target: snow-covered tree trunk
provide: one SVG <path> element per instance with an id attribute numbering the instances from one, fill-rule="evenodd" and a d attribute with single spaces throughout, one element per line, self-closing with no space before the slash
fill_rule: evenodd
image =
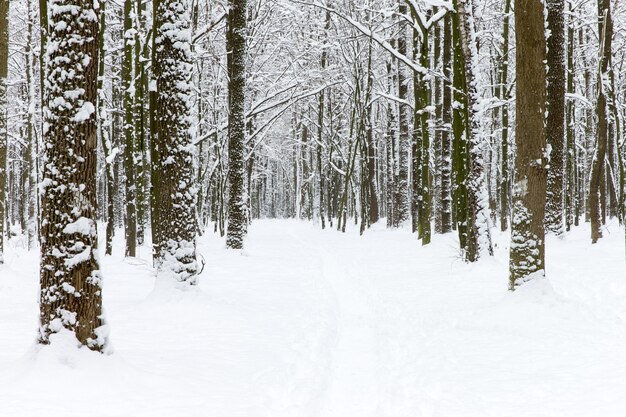
<path id="1" fill-rule="evenodd" d="M 410 144 L 411 140 L 409 129 L 411 107 L 407 104 L 408 100 L 408 80 L 406 64 L 398 62 L 397 68 L 398 76 L 398 97 L 400 102 L 398 114 L 399 134 L 398 146 L 397 173 L 396 194 L 394 210 L 396 217 L 394 220 L 394 226 L 399 226 L 408 221 L 410 216 L 409 197 L 409 154 L 411 150 Z M 398 52 L 404 56 L 407 52 L 407 22 L 401 18 L 399 28 L 397 40 Z M 407 6 L 405 0 L 400 0 L 399 9 L 400 15 L 407 15 Z"/>
<path id="2" fill-rule="evenodd" d="M 503 24 L 501 78 L 501 85 L 500 89 L 504 101 L 501 114 L 501 124 L 502 128 L 501 143 L 501 166 L 500 197 L 500 228 L 503 232 L 508 228 L 509 208 L 510 181 L 511 177 L 509 166 L 509 88 L 508 79 L 509 57 L 509 38 L 510 22 L 511 0 L 505 0 L 505 4 Z"/>
<path id="3" fill-rule="evenodd" d="M 190 21 L 190 3 L 186 0 L 158 0 L 154 11 L 155 43 L 153 66 L 156 83 L 153 98 L 153 135 L 151 139 L 153 180 L 152 191 L 153 217 L 152 221 L 153 237 L 158 275 L 194 285 L 197 281 L 195 210 L 197 191 L 194 181 L 194 166 L 195 148 L 193 144 L 191 120 L 192 92 L 192 65 Z"/>
<path id="4" fill-rule="evenodd" d="M 227 247 L 240 250 L 243 246 L 243 240 L 247 230 L 247 195 L 244 182 L 245 170 L 246 133 L 245 124 L 245 102 L 246 80 L 245 66 L 246 54 L 246 20 L 247 0 L 231 0 L 228 23 L 227 48 L 228 52 L 229 94 L 229 113 L 228 146 L 229 162 L 228 175 L 230 187 L 230 193 L 228 205 Z"/>
<path id="5" fill-rule="evenodd" d="M 564 13 L 564 0 L 547 0 L 547 21 L 548 25 L 547 48 L 547 114 L 546 125 L 547 141 L 549 149 L 549 160 L 547 194 L 546 211 L 546 230 L 557 235 L 564 233 L 564 156 L 565 124 L 565 52 Z"/>
<path id="6" fill-rule="evenodd" d="M 136 190 L 137 228 L 137 244 L 142 245 L 145 239 L 145 232 L 147 216 L 146 197 L 147 172 L 148 170 L 146 156 L 146 111 L 145 88 L 146 84 L 145 51 L 145 3 L 141 0 L 136 0 L 135 11 L 135 38 L 134 42 L 135 52 L 134 65 L 135 69 L 134 88 L 135 95 L 133 114 L 134 112 L 135 152 L 134 158 L 136 170 L 135 176 Z"/>
<path id="7" fill-rule="evenodd" d="M 566 180 L 565 191 L 565 227 L 568 232 L 573 224 L 578 226 L 580 210 L 579 201 L 580 201 L 579 194 L 578 180 L 579 176 L 578 167 L 578 161 L 579 151 L 576 145 L 575 127 L 576 111 L 574 101 L 570 99 L 566 103 L 566 165 L 565 176 Z M 575 28 L 573 8 L 572 3 L 568 1 L 569 5 L 569 14 L 567 36 L 567 93 L 572 95 L 575 93 L 574 80 L 574 60 Z"/>
<path id="8" fill-rule="evenodd" d="M 105 244 L 105 255 L 111 255 L 113 247 L 113 238 L 115 229 L 114 202 L 114 192 L 115 188 L 114 173 L 114 162 L 115 154 L 112 153 L 112 145 L 108 127 L 106 124 L 107 115 L 104 104 L 105 100 L 104 82 L 105 66 L 105 50 L 106 2 L 102 0 L 100 15 L 100 36 L 98 41 L 99 45 L 99 68 L 98 91 L 98 126 L 100 141 L 103 149 L 104 159 L 105 182 L 106 194 L 106 221 Z"/>
<path id="9" fill-rule="evenodd" d="M 467 191 L 468 199 L 468 215 L 466 253 L 466 261 L 473 262 L 478 260 L 484 250 L 491 255 L 492 251 L 489 223 L 487 186 L 486 188 L 483 155 L 483 139 L 481 135 L 479 122 L 480 100 L 473 67 L 477 66 L 476 38 L 472 12 L 472 3 L 468 0 L 459 0 L 456 2 L 459 24 L 459 29 L 464 65 L 467 107 L 467 129 L 469 129 L 469 163 Z"/>
<path id="10" fill-rule="evenodd" d="M 445 18 L 443 25 L 443 39 L 442 68 L 445 79 L 443 80 L 442 109 L 441 154 L 441 176 L 440 195 L 441 204 L 440 208 L 441 212 L 441 233 L 447 233 L 452 230 L 451 183 L 451 141 L 450 139 L 452 127 L 452 93 L 450 80 L 452 79 L 452 34 L 451 21 L 452 19 L 448 13 Z"/>
<path id="11" fill-rule="evenodd" d="M 7 181 L 7 154 L 8 142 L 7 119 L 7 84 L 9 53 L 9 0 L 2 0 L 0 3 L 0 264 L 4 263 L 4 250 L 5 220 L 7 212 L 7 201 L 6 197 Z"/>
<path id="12" fill-rule="evenodd" d="M 612 44 L 613 25 L 609 0 L 598 0 L 600 38 L 600 63 L 598 77 L 598 95 L 596 107 L 596 113 L 598 124 L 596 149 L 593 157 L 591 175 L 589 195 L 589 201 L 591 225 L 591 235 L 592 243 L 596 243 L 602 236 L 601 226 L 603 217 L 601 207 L 604 201 L 602 191 L 603 180 L 606 176 L 606 158 L 610 126 L 609 119 L 608 97 L 611 93 L 609 78 Z"/>
<path id="13" fill-rule="evenodd" d="M 41 246 L 41 266 L 40 321 L 39 342 L 45 344 L 50 343 L 52 334 L 66 330 L 74 333 L 79 342 L 93 350 L 102 351 L 106 344 L 102 313 L 102 282 L 97 253 L 96 198 L 97 97 L 99 20 L 100 11 L 93 2 L 82 0 L 50 0 L 49 7 L 51 32 L 48 39 L 45 59 L 46 71 L 44 102 L 44 168 L 41 186 L 42 219 L 40 232 Z"/>
<path id="14" fill-rule="evenodd" d="M 135 87 L 133 68 L 135 35 L 133 31 L 133 5 L 131 0 L 124 0 L 123 29 L 123 53 L 122 70 L 123 110 L 124 114 L 123 121 L 124 147 L 124 177 L 126 198 L 125 225 L 125 255 L 132 257 L 136 256 L 137 230 L 136 191 L 135 174 L 135 148 L 134 109 Z"/>
<path id="15" fill-rule="evenodd" d="M 35 65 L 33 49 L 32 45 L 33 37 L 34 16 L 31 1 L 27 0 L 27 14 L 29 17 L 27 25 L 25 58 L 26 62 L 27 103 L 28 107 L 27 114 L 27 148 L 26 152 L 28 173 L 23 173 L 24 176 L 28 175 L 28 187 L 27 194 L 23 197 L 27 202 L 27 223 L 28 245 L 29 249 L 35 248 L 37 241 L 38 198 L 38 143 L 37 136 L 34 131 L 35 95 L 34 65 Z"/>
<path id="16" fill-rule="evenodd" d="M 547 156 L 545 127 L 546 89 L 544 6 L 542 0 L 515 0 L 516 52 L 516 70 L 517 74 L 516 97 L 516 141 L 515 176 L 511 226 L 512 230 L 510 252 L 510 290 L 535 277 L 545 275 L 545 253 L 544 226 L 547 180 Z"/>

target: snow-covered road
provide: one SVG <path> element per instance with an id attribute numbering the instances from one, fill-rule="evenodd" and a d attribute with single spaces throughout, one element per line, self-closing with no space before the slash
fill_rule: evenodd
<path id="1" fill-rule="evenodd" d="M 564 240 L 548 241 L 548 282 L 534 282 L 513 294 L 507 292 L 507 237 L 496 235 L 496 257 L 469 266 L 460 260 L 454 235 L 438 236 L 430 247 L 423 247 L 405 230 L 388 231 L 378 225 L 361 238 L 355 231 L 344 234 L 296 221 L 257 221 L 252 225 L 244 252 L 225 251 L 223 240 L 213 235 L 202 237 L 199 248 L 207 263 L 198 289 L 182 292 L 160 285 L 155 288 L 146 247 L 138 259 L 123 259 L 120 252 L 104 259 L 105 307 L 115 354 L 104 358 L 88 352 L 67 354 L 62 345 L 38 351 L 33 347 L 37 318 L 37 255 L 19 248 L 19 240 L 13 240 L 7 264 L 0 268 L 0 417 L 72 417 L 76 416 L 137 417 L 249 416 L 254 417 L 450 417 L 625 416 L 626 410 L 626 266 L 624 259 L 623 231 L 614 225 L 601 244 L 590 247 L 586 228 L 575 231 Z"/>

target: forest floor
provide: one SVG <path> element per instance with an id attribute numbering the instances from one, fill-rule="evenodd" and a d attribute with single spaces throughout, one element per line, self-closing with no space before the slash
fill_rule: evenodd
<path id="1" fill-rule="evenodd" d="M 104 303 L 113 354 L 108 357 L 58 344 L 43 349 L 34 345 L 38 313 L 38 253 L 25 251 L 22 238 L 11 239 L 4 266 L 0 266 L 0 417 L 239 417 L 380 417 L 459 417 L 626 416 L 626 269 L 623 228 L 611 224 L 599 245 L 590 245 L 588 224 L 561 239 L 549 238 L 547 249 L 547 280 L 533 281 L 514 293 L 507 292 L 508 235 L 495 234 L 496 256 L 468 265 L 460 259 L 455 235 L 436 236 L 432 244 L 424 248 L 405 230 L 389 231 L 379 224 L 360 238 L 356 229 L 343 234 L 298 221 L 255 221 L 243 251 L 226 251 L 223 239 L 209 233 L 200 239 L 199 250 L 207 262 L 198 287 L 184 292 L 154 283 L 148 247 L 142 247 L 139 258 L 123 259 L 122 233 L 118 233 L 115 255 L 103 258 Z"/>

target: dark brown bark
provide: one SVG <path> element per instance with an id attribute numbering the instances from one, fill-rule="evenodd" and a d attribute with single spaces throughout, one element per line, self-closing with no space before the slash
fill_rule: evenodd
<path id="1" fill-rule="evenodd" d="M 547 39 L 547 115 L 546 126 L 547 142 L 550 149 L 549 157 L 546 210 L 546 230 L 558 235 L 564 232 L 564 154 L 565 128 L 565 52 L 564 19 L 564 0 L 547 0 L 547 7 L 548 11 L 547 22 L 550 35 Z"/>
<path id="2" fill-rule="evenodd" d="M 516 120 L 525 122 L 516 124 L 516 136 L 515 179 L 513 195 L 513 211 L 511 225 L 512 230 L 510 256 L 510 290 L 537 276 L 545 274 L 545 255 L 544 226 L 547 178 L 546 161 L 546 135 L 544 124 L 546 89 L 546 71 L 544 62 L 546 53 L 543 1 L 537 0 L 515 0 L 516 54 L 517 72 L 516 99 Z"/>
<path id="3" fill-rule="evenodd" d="M 610 0 L 598 0 L 599 24 L 601 39 L 601 60 L 598 77 L 598 97 L 596 107 L 596 111 L 598 123 L 596 149 L 593 159 L 590 184 L 589 199 L 589 206 L 591 225 L 591 235 L 592 243 L 596 243 L 602 236 L 601 226 L 606 211 L 601 209 L 605 206 L 604 187 L 606 172 L 605 161 L 607 150 L 609 131 L 607 96 L 610 92 L 609 75 L 612 46 L 612 37 L 613 27 L 610 6 Z"/>
<path id="4" fill-rule="evenodd" d="M 57 29 L 51 33 L 47 57 L 47 81 L 44 97 L 46 126 L 44 130 L 45 160 L 43 175 L 41 245 L 40 343 L 49 344 L 51 334 L 67 329 L 75 334 L 80 343 L 94 350 L 103 350 L 107 335 L 102 331 L 101 280 L 97 255 L 96 202 L 97 129 L 96 111 L 98 66 L 99 10 L 94 8 L 92 2 L 81 0 L 51 0 L 57 12 L 52 17 L 52 25 Z M 66 91 L 81 91 L 75 95 L 67 95 Z M 66 77 L 67 71 L 74 71 L 74 77 Z"/>

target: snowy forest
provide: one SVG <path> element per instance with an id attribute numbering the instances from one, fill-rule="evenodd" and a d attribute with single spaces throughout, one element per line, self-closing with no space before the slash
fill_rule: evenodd
<path id="1" fill-rule="evenodd" d="M 204 417 L 209 416 L 333 417 L 626 416 L 626 2 L 616 0 L 0 0 L 0 416 Z"/>

